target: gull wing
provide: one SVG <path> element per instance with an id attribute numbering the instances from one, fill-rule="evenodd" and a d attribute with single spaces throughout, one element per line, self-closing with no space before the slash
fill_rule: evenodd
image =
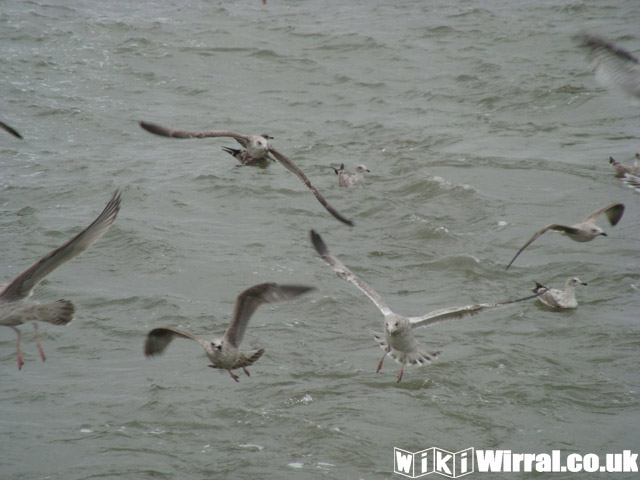
<path id="1" fill-rule="evenodd" d="M 263 283 L 252 287 L 241 293 L 237 298 L 231 322 L 225 333 L 224 338 L 233 345 L 237 347 L 242 341 L 246 328 L 251 317 L 257 308 L 264 303 L 272 303 L 289 300 L 297 297 L 314 289 L 313 287 L 297 285 L 280 285 L 273 283 Z"/>
<path id="2" fill-rule="evenodd" d="M 88 227 L 64 244 L 43 257 L 30 267 L 15 278 L 5 289 L 0 292 L 0 301 L 14 301 L 30 296 L 34 288 L 49 274 L 55 269 L 86 250 L 107 232 L 115 220 L 120 208 L 121 198 L 121 193 L 117 190 L 102 212 Z"/>
<path id="3" fill-rule="evenodd" d="M 321 236 L 312 229 L 310 235 L 313 246 L 320 255 L 325 261 L 336 273 L 339 277 L 353 284 L 365 294 L 379 309 L 385 317 L 392 312 L 382 298 L 367 284 L 361 280 L 334 256 L 328 250 Z"/>
<path id="4" fill-rule="evenodd" d="M 317 199 L 324 207 L 330 213 L 338 220 L 350 226 L 354 226 L 354 222 L 345 218 L 332 207 L 328 203 L 320 193 L 311 183 L 304 173 L 286 156 L 270 145 L 269 146 L 269 151 L 278 161 L 283 167 L 292 172 L 311 190 Z"/>
<path id="5" fill-rule="evenodd" d="M 594 62 L 596 73 L 601 79 L 618 86 L 630 95 L 640 98 L 640 63 L 636 57 L 627 51 L 597 36 L 586 34 L 582 36 L 582 45 L 590 49 L 590 59 Z"/>
<path id="6" fill-rule="evenodd" d="M 24 138 L 13 128 L 3 122 L 0 122 L 0 129 L 2 129 L 16 137 L 20 139 Z"/>
<path id="7" fill-rule="evenodd" d="M 175 338 L 184 338 L 196 341 L 202 345 L 205 349 L 209 342 L 197 336 L 185 331 L 170 327 L 162 327 L 151 330 L 148 334 L 144 347 L 144 355 L 148 357 L 162 354 L 171 341 Z"/>
<path id="8" fill-rule="evenodd" d="M 464 318 L 481 312 L 487 309 L 499 307 L 536 298 L 541 294 L 536 294 L 514 300 L 494 303 L 480 303 L 457 307 L 452 307 L 440 309 L 419 317 L 409 317 L 408 319 L 412 328 L 416 328 L 428 326 L 445 321 Z"/>
<path id="9" fill-rule="evenodd" d="M 516 254 L 509 263 L 506 268 L 507 270 L 515 260 L 522 252 L 525 249 L 539 237 L 548 230 L 552 230 L 563 231 L 567 233 L 577 233 L 577 229 L 568 226 L 557 224 L 551 224 L 536 232 L 533 236 Z"/>
<path id="10" fill-rule="evenodd" d="M 582 222 L 591 222 L 595 223 L 596 218 L 603 213 L 605 213 L 611 225 L 614 226 L 617 224 L 622 217 L 625 208 L 624 204 L 615 202 L 593 212 L 586 217 Z"/>
<path id="11" fill-rule="evenodd" d="M 230 131 L 212 131 L 196 132 L 174 129 L 150 122 L 140 121 L 139 124 L 142 128 L 153 134 L 166 137 L 183 139 L 198 138 L 221 137 L 229 137 L 233 138 L 244 147 L 246 148 L 249 142 L 249 136 Z"/>

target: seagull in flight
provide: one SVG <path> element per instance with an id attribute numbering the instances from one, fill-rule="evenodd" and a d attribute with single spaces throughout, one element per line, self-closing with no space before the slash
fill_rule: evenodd
<path id="1" fill-rule="evenodd" d="M 343 163 L 338 170 L 332 167 L 338 177 L 339 185 L 343 187 L 360 186 L 364 186 L 364 172 L 371 172 L 365 165 L 361 164 L 357 166 L 355 170 L 355 174 L 351 174 L 346 171 Z"/>
<path id="2" fill-rule="evenodd" d="M 547 306 L 557 310 L 564 309 L 572 309 L 577 308 L 578 303 L 575 297 L 575 286 L 580 285 L 588 285 L 577 277 L 571 277 L 566 281 L 564 290 L 549 288 L 537 282 L 533 292 L 537 294 L 540 302 Z"/>
<path id="3" fill-rule="evenodd" d="M 160 136 L 184 139 L 195 138 L 224 137 L 232 137 L 246 150 L 242 153 L 243 163 L 264 159 L 271 159 L 270 154 L 284 167 L 296 175 L 312 192 L 318 201 L 323 205 L 325 209 L 341 222 L 350 226 L 354 226 L 354 222 L 344 217 L 334 209 L 311 183 L 304 173 L 284 154 L 279 151 L 269 143 L 270 136 L 265 134 L 259 135 L 245 135 L 230 131 L 215 131 L 193 132 L 173 129 L 149 122 L 141 121 L 139 123 L 141 127 L 149 132 Z"/>
<path id="4" fill-rule="evenodd" d="M 397 378 L 397 383 L 402 380 L 404 366 L 408 364 L 415 365 L 422 365 L 430 363 L 439 354 L 426 351 L 418 342 L 413 333 L 414 328 L 429 326 L 443 321 L 462 318 L 479 313 L 484 310 L 535 298 L 537 294 L 516 300 L 494 303 L 479 303 L 462 306 L 439 309 L 418 317 L 408 317 L 392 312 L 380 295 L 351 271 L 329 251 L 320 235 L 312 229 L 310 235 L 313 246 L 326 263 L 336 272 L 337 276 L 353 284 L 365 294 L 378 308 L 384 316 L 384 334 L 374 332 L 374 337 L 385 352 L 377 365 L 376 374 L 381 370 L 384 360 L 388 354 L 401 365 Z"/>
<path id="5" fill-rule="evenodd" d="M 615 85 L 628 94 L 636 98 L 640 99 L 640 61 L 636 57 L 626 50 L 598 36 L 589 34 L 578 35 L 582 41 L 582 46 L 586 47 L 590 50 L 589 57 L 593 64 L 596 72 L 596 76 L 609 85 Z"/>
<path id="6" fill-rule="evenodd" d="M 209 341 L 186 331 L 171 327 L 162 327 L 153 329 L 148 333 L 144 348 L 144 355 L 149 357 L 161 354 L 174 338 L 184 338 L 196 341 L 202 346 L 208 358 L 211 362 L 210 368 L 227 370 L 233 379 L 238 382 L 240 378 L 231 371 L 242 367 L 245 374 L 249 376 L 247 368 L 259 359 L 264 352 L 264 348 L 251 352 L 243 352 L 239 350 L 248 323 L 252 315 L 259 306 L 266 303 L 273 303 L 293 299 L 314 289 L 313 287 L 297 285 L 280 285 L 273 283 L 264 283 L 253 286 L 241 293 L 237 298 L 232 318 L 228 327 L 223 336 Z"/>
<path id="7" fill-rule="evenodd" d="M 548 225 L 534 234 L 532 238 L 520 249 L 506 267 L 508 269 L 525 248 L 526 248 L 544 233 L 550 230 L 554 230 L 559 231 L 571 239 L 578 242 L 587 242 L 592 240 L 598 236 L 608 236 L 603 230 L 595 224 L 596 219 L 603 213 L 606 215 L 611 225 L 614 226 L 619 222 L 624 212 L 625 206 L 621 203 L 612 203 L 595 211 L 590 214 L 583 220 L 575 225 L 569 226 L 558 224 L 552 224 Z"/>
<path id="8" fill-rule="evenodd" d="M 74 307 L 70 301 L 60 300 L 50 303 L 42 304 L 29 300 L 35 287 L 48 275 L 54 270 L 86 250 L 107 232 L 115 220 L 120 208 L 121 198 L 120 192 L 116 191 L 99 216 L 86 228 L 74 237 L 59 247 L 47 254 L 15 278 L 0 291 L 0 325 L 12 328 L 17 333 L 17 354 L 18 368 L 21 369 L 24 364 L 20 348 L 21 332 L 15 327 L 29 321 L 35 322 L 39 321 L 51 323 L 57 325 L 66 325 L 73 319 Z M 46 358 L 40 343 L 36 322 L 34 325 L 36 332 L 36 342 L 42 361 Z"/>

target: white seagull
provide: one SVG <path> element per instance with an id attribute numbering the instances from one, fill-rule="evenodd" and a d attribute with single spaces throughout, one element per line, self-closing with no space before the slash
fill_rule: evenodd
<path id="1" fill-rule="evenodd" d="M 343 163 L 338 170 L 332 167 L 338 177 L 339 185 L 343 187 L 362 186 L 364 185 L 364 172 L 371 172 L 365 165 L 361 164 L 357 166 L 355 170 L 355 174 L 351 174 L 346 171 Z"/>
<path id="2" fill-rule="evenodd" d="M 590 52 L 589 56 L 594 66 L 597 77 L 609 85 L 614 85 L 633 97 L 640 98 L 640 63 L 638 59 L 629 52 L 597 36 L 583 33 L 580 37 L 582 41 L 582 45 L 589 48 Z"/>
<path id="3" fill-rule="evenodd" d="M 296 175 L 312 192 L 318 201 L 322 204 L 325 209 L 341 222 L 350 226 L 354 226 L 354 222 L 345 218 L 332 207 L 328 203 L 320 193 L 311 183 L 304 173 L 285 155 L 273 147 L 268 141 L 271 137 L 265 134 L 259 135 L 245 135 L 230 131 L 216 131 L 194 132 L 173 129 L 149 122 L 141 121 L 139 123 L 141 127 L 149 132 L 160 136 L 184 139 L 193 138 L 224 137 L 230 137 L 235 139 L 245 150 L 243 154 L 244 161 L 248 163 L 256 160 L 265 159 L 271 159 L 270 154 L 284 167 Z"/>
<path id="4" fill-rule="evenodd" d="M 439 309 L 418 317 L 406 317 L 391 311 L 384 300 L 367 284 L 360 279 L 335 257 L 328 250 L 320 235 L 312 229 L 310 235 L 313 246 L 323 259 L 336 273 L 341 278 L 353 284 L 365 294 L 378 308 L 384 316 L 384 334 L 374 332 L 374 336 L 385 353 L 378 363 L 376 373 L 380 371 L 385 357 L 389 355 L 402 366 L 396 378 L 399 383 L 402 379 L 404 366 L 408 364 L 415 365 L 422 365 L 430 363 L 432 359 L 437 358 L 438 353 L 427 352 L 418 342 L 413 333 L 414 328 L 429 326 L 447 320 L 463 318 L 480 312 L 484 310 L 535 298 L 537 294 L 516 300 L 494 303 L 482 303 Z"/>
<path id="5" fill-rule="evenodd" d="M 588 285 L 577 277 L 571 277 L 566 281 L 564 290 L 555 289 L 549 288 L 537 282 L 533 292 L 537 294 L 540 302 L 549 307 L 556 309 L 572 309 L 577 308 L 578 303 L 575 297 L 575 285 Z"/>
<path id="6" fill-rule="evenodd" d="M 114 222 L 120 208 L 121 198 L 120 192 L 116 191 L 99 216 L 84 230 L 61 246 L 47 254 L 26 270 L 19 275 L 0 291 L 0 325 L 12 328 L 17 334 L 17 358 L 19 370 L 24 365 L 20 349 L 21 332 L 15 327 L 29 321 L 38 321 L 51 323 L 57 325 L 65 325 L 71 321 L 74 311 L 74 306 L 70 301 L 64 300 L 43 304 L 36 303 L 28 299 L 32 294 L 34 289 L 47 275 L 60 266 L 86 250 L 106 233 Z M 42 361 L 46 358 L 40 343 L 36 323 L 33 324 L 36 331 L 36 342 Z"/>
<path id="7" fill-rule="evenodd" d="M 551 224 L 536 232 L 533 236 L 516 254 L 506 267 L 507 270 L 520 254 L 526 248 L 544 233 L 550 230 L 554 230 L 559 231 L 574 241 L 583 242 L 587 242 L 592 240 L 598 236 L 608 236 L 600 227 L 595 224 L 598 215 L 605 213 L 611 225 L 615 226 L 619 221 L 623 215 L 625 206 L 621 203 L 613 203 L 595 211 L 590 214 L 583 220 L 575 225 L 569 226 L 558 224 Z"/>
<path id="8" fill-rule="evenodd" d="M 206 354 L 211 363 L 210 368 L 227 370 L 233 379 L 238 383 L 239 379 L 231 370 L 241 368 L 248 377 L 250 372 L 245 368 L 255 363 L 262 355 L 265 349 L 261 349 L 251 352 L 241 352 L 238 348 L 244 336 L 245 330 L 252 315 L 259 306 L 265 303 L 273 303 L 293 299 L 314 289 L 313 287 L 294 285 L 280 285 L 273 283 L 262 283 L 254 286 L 243 292 L 238 296 L 229 326 L 223 336 L 209 341 L 185 331 L 170 327 L 155 328 L 149 332 L 144 347 L 144 354 L 148 357 L 161 354 L 175 337 L 195 340 L 203 347 Z"/>

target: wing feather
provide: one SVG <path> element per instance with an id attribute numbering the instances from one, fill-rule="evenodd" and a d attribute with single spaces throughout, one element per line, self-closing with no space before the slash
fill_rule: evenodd
<path id="1" fill-rule="evenodd" d="M 0 300 L 7 301 L 13 301 L 28 297 L 36 286 L 49 274 L 60 266 L 86 250 L 107 232 L 115 220 L 120 208 L 121 194 L 117 189 L 113 196 L 99 216 L 85 229 L 67 242 L 43 257 L 13 280 L 8 285 L 0 294 Z"/>
<path id="2" fill-rule="evenodd" d="M 216 130 L 200 132 L 193 132 L 184 130 L 174 129 L 150 122 L 140 121 L 139 124 L 145 130 L 156 135 L 167 137 L 182 139 L 220 137 L 230 137 L 236 139 L 242 146 L 246 148 L 249 141 L 249 137 L 245 135 L 230 131 L 216 131 Z"/>
<path id="3" fill-rule="evenodd" d="M 385 316 L 392 313 L 384 300 L 367 284 L 349 270 L 346 266 L 330 253 L 321 236 L 312 229 L 310 235 L 313 246 L 319 254 L 325 261 L 336 273 L 339 277 L 353 284 L 365 294 L 378 308 Z"/>
<path id="4" fill-rule="evenodd" d="M 206 348 L 209 342 L 201 338 L 186 331 L 170 327 L 160 327 L 150 331 L 147 336 L 144 347 L 144 355 L 148 357 L 162 354 L 164 351 L 174 338 L 186 338 L 197 342 Z"/>
<path id="5" fill-rule="evenodd" d="M 269 151 L 283 167 L 295 174 L 312 192 L 316 198 L 327 211 L 332 214 L 335 218 L 349 226 L 354 226 L 354 222 L 344 217 L 332 207 L 320 193 L 311 183 L 304 173 L 285 155 L 270 145 L 269 147 Z"/>

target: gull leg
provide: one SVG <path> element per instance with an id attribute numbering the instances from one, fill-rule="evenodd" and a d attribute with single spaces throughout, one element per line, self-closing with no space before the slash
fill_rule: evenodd
<path id="1" fill-rule="evenodd" d="M 249 371 L 244 367 L 242 367 L 242 369 L 247 376 L 250 376 Z"/>
<path id="2" fill-rule="evenodd" d="M 17 358 L 18 366 L 19 370 L 21 369 L 24 364 L 21 353 L 20 348 L 21 333 L 18 329 L 12 326 L 11 327 L 16 333 L 18 337 L 16 346 Z"/>
<path id="3" fill-rule="evenodd" d="M 382 357 L 379 362 L 377 367 L 376 372 L 378 374 L 381 369 L 385 358 L 390 352 L 390 347 L 388 347 L 385 351 L 384 355 Z"/>
<path id="4" fill-rule="evenodd" d="M 403 363 L 397 377 L 397 382 L 400 383 L 402 379 L 403 375 L 404 363 Z"/>
<path id="5" fill-rule="evenodd" d="M 239 377 L 237 375 L 233 374 L 231 370 L 228 370 L 232 378 L 237 382 L 239 382 Z"/>
<path id="6" fill-rule="evenodd" d="M 38 349 L 43 362 L 44 361 L 47 360 L 40 342 L 40 338 L 39 331 L 37 323 L 33 323 L 34 326 L 36 343 Z"/>

